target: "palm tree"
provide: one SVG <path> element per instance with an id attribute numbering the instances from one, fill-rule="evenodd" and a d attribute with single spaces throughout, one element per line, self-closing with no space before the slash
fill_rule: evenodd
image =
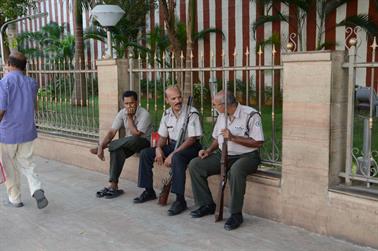
<path id="1" fill-rule="evenodd" d="M 28 58 L 42 58 L 52 62 L 59 61 L 72 62 L 74 57 L 74 53 L 75 41 L 73 35 L 65 34 L 64 25 L 60 26 L 59 24 L 52 22 L 42 27 L 40 31 L 34 32 L 24 32 L 16 36 L 17 42 L 17 46 L 19 51 L 24 53 Z"/>
<path id="2" fill-rule="evenodd" d="M 189 0 L 188 5 L 188 20 L 186 24 L 183 23 L 176 20 L 175 11 L 176 6 L 175 1 L 171 0 L 159 0 L 159 2 L 162 7 L 164 20 L 166 25 L 169 40 L 171 44 L 172 52 L 176 54 L 175 58 L 179 61 L 179 53 L 182 51 L 185 57 L 185 67 L 190 68 L 192 49 L 193 51 L 193 45 L 199 40 L 203 39 L 210 33 L 220 33 L 224 39 L 225 37 L 224 33 L 220 29 L 212 28 L 205 29 L 198 32 L 194 32 L 194 23 L 193 19 L 195 14 L 197 0 Z M 188 96 L 192 93 L 190 79 L 190 72 L 184 72 L 183 81 L 184 81 L 183 92 L 184 96 Z"/>
<path id="3" fill-rule="evenodd" d="M 75 24 L 74 36 L 75 38 L 75 70 L 79 71 L 85 69 L 84 45 L 83 32 L 83 20 L 82 16 L 83 12 L 83 9 L 89 10 L 96 2 L 95 0 L 73 0 L 73 20 Z M 77 105 L 85 106 L 87 102 L 84 102 L 86 97 L 85 74 L 81 73 L 76 73 L 75 76 L 74 87 L 73 92 L 71 98 L 72 104 Z"/>
<path id="4" fill-rule="evenodd" d="M 2 26 L 7 20 L 11 20 L 26 14 L 29 7 L 33 7 L 34 9 L 35 4 L 35 0 L 0 0 L 0 26 Z M 0 55 L 5 59 L 8 57 L 10 49 L 15 46 L 14 40 L 16 37 L 16 24 L 15 23 L 8 25 L 8 32 L 7 30 L 8 38 L 8 43 L 4 43 L 4 55 Z M 5 35 L 6 34 L 2 34 L 4 39 Z"/>

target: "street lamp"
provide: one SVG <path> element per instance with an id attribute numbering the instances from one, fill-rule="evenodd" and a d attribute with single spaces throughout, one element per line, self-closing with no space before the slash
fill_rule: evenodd
<path id="1" fill-rule="evenodd" d="M 15 19 L 5 22 L 0 28 L 0 41 L 1 53 L 2 65 L 5 65 L 4 52 L 3 37 L 2 35 L 4 31 L 8 25 L 14 23 L 27 19 L 31 20 L 31 19 L 40 17 L 44 17 L 48 15 L 47 11 L 43 13 L 39 13 Z"/>
<path id="2" fill-rule="evenodd" d="M 118 5 L 96 5 L 91 12 L 91 14 L 101 25 L 102 26 L 106 28 L 107 32 L 107 49 L 106 54 L 104 57 L 105 59 L 109 59 L 113 57 L 112 51 L 112 47 L 110 30 L 109 28 L 116 25 L 125 13 L 125 11 L 121 9 Z"/>

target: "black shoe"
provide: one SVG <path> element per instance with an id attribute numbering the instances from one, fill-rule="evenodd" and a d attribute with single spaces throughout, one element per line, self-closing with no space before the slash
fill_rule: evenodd
<path id="1" fill-rule="evenodd" d="M 216 206 L 215 204 L 209 204 L 211 205 L 206 205 L 202 206 L 196 210 L 192 211 L 191 211 L 190 215 L 191 213 L 192 218 L 199 218 L 207 215 L 214 214 Z"/>
<path id="2" fill-rule="evenodd" d="M 157 197 L 156 198 L 156 193 L 154 191 L 150 192 L 145 190 L 139 197 L 134 198 L 134 203 L 143 203 L 147 201 L 156 199 Z"/>
<path id="3" fill-rule="evenodd" d="M 43 190 L 39 189 L 34 192 L 33 196 L 36 200 L 38 209 L 42 209 L 46 207 L 48 205 L 48 201 L 45 196 Z"/>
<path id="4" fill-rule="evenodd" d="M 179 214 L 187 209 L 187 206 L 186 201 L 178 201 L 176 200 L 172 205 L 170 209 L 168 210 L 168 214 L 169 216 L 173 216 Z"/>
<path id="5" fill-rule="evenodd" d="M 243 221 L 243 217 L 241 213 L 236 213 L 238 214 L 232 214 L 230 218 L 228 218 L 224 226 L 224 229 L 229 231 L 235 229 L 239 227 Z"/>
<path id="6" fill-rule="evenodd" d="M 7 199 L 4 203 L 5 206 L 10 207 L 19 208 L 24 206 L 23 202 L 13 203 L 8 200 Z"/>

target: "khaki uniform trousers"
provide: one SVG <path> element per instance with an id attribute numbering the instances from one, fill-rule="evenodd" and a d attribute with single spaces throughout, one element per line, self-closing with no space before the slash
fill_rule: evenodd
<path id="1" fill-rule="evenodd" d="M 241 213 L 244 201 L 244 197 L 246 185 L 246 180 L 247 176 L 255 172 L 260 164 L 260 158 L 258 150 L 253 152 L 237 155 L 232 155 L 228 156 L 228 171 L 227 175 L 230 188 L 231 195 L 230 210 L 231 214 L 237 213 Z M 192 189 L 196 205 L 200 206 L 209 205 L 214 203 L 210 190 L 208 186 L 207 178 L 213 175 L 220 174 L 220 168 L 221 152 L 218 151 L 204 159 L 196 158 L 189 163 L 189 168 L 192 184 Z"/>

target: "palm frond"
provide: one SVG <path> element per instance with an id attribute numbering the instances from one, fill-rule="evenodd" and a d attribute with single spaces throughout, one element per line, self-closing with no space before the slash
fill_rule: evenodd
<path id="1" fill-rule="evenodd" d="M 257 19 L 256 20 L 253 24 L 252 27 L 253 35 L 255 38 L 255 35 L 257 28 L 265 24 L 265 23 L 269 23 L 277 21 L 281 21 L 288 22 L 289 18 L 287 15 L 283 15 L 281 12 L 279 15 L 270 15 L 262 16 Z"/>
<path id="2" fill-rule="evenodd" d="M 365 14 L 360 14 L 358 15 L 350 16 L 346 18 L 337 24 L 337 26 L 355 27 L 358 26 L 360 27 L 369 34 L 373 36 L 377 36 L 378 34 L 378 26 L 373 20 L 369 19 L 369 16 Z"/>
<path id="3" fill-rule="evenodd" d="M 256 44 L 256 52 L 258 51 L 260 46 L 263 48 L 268 45 L 272 45 L 273 44 L 277 47 L 275 48 L 280 48 L 281 43 L 280 38 L 280 34 L 275 32 L 273 32 L 272 36 L 271 36 L 265 40 L 261 42 Z"/>
<path id="4" fill-rule="evenodd" d="M 193 34 L 193 41 L 197 41 L 205 38 L 206 35 L 212 33 L 221 34 L 223 40 L 227 38 L 221 29 L 213 28 L 208 28 Z"/>

